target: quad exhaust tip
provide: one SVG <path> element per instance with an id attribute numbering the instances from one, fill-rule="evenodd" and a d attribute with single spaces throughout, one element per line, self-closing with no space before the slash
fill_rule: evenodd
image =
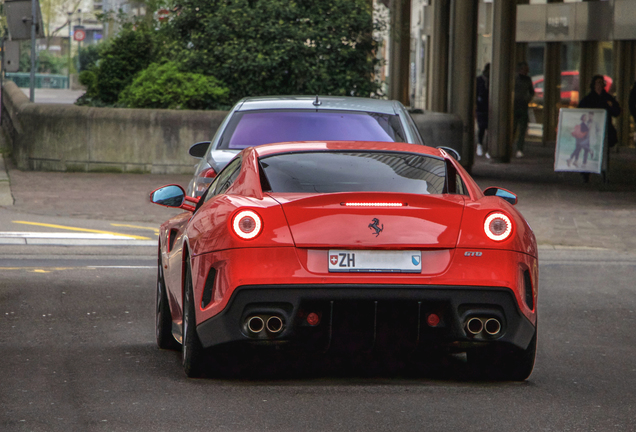
<path id="1" fill-rule="evenodd" d="M 251 316 L 247 321 L 247 326 L 251 333 L 257 333 L 261 332 L 264 328 L 265 324 L 263 320 L 260 316 Z"/>
<path id="2" fill-rule="evenodd" d="M 254 315 L 247 318 L 246 323 L 247 329 L 253 334 L 258 334 L 266 330 L 272 334 L 277 334 L 281 332 L 284 327 L 284 323 L 282 318 L 276 315 L 268 316 L 264 316 Z"/>
<path id="3" fill-rule="evenodd" d="M 470 319 L 469 319 L 466 325 L 467 331 L 473 335 L 476 335 L 482 332 L 483 328 L 483 324 L 481 320 L 481 319 L 475 317 Z"/>
<path id="4" fill-rule="evenodd" d="M 269 317 L 266 324 L 267 330 L 271 333 L 275 334 L 281 332 L 283 328 L 283 322 L 281 318 L 277 316 L 272 316 L 270 317 Z"/>
<path id="5" fill-rule="evenodd" d="M 487 334 L 493 336 L 497 334 L 501 331 L 501 324 L 498 319 L 493 318 L 489 318 L 486 322 L 484 326 L 484 330 L 485 330 Z"/>
<path id="6" fill-rule="evenodd" d="M 500 321 L 496 318 L 482 318 L 474 317 L 469 319 L 466 323 L 466 330 L 471 334 L 475 336 L 483 332 L 484 332 L 488 335 L 493 336 L 497 335 L 501 332 L 502 326 Z"/>

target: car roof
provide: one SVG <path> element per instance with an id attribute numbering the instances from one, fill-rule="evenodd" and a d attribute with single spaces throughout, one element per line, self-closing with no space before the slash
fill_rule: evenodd
<path id="1" fill-rule="evenodd" d="M 396 101 L 356 97 L 334 96 L 263 96 L 259 97 L 249 97 L 243 99 L 237 103 L 237 111 L 243 111 L 273 109 L 296 109 L 319 110 L 332 110 L 355 111 L 370 112 L 393 115 L 397 114 L 401 104 Z M 315 105 L 317 98 L 319 105 Z"/>
<path id="2" fill-rule="evenodd" d="M 418 144 L 414 144 L 390 142 L 347 141 L 323 141 L 321 142 L 294 142 L 269 144 L 253 147 L 258 157 L 263 157 L 285 153 L 320 151 L 386 151 L 397 152 L 418 153 L 439 158 L 444 158 L 444 153 L 438 149 Z"/>

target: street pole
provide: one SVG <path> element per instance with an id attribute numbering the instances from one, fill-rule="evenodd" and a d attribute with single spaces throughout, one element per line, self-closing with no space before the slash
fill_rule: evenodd
<path id="1" fill-rule="evenodd" d="M 67 76 L 68 74 L 68 81 L 67 85 L 70 90 L 71 71 L 72 59 L 71 55 L 72 41 L 71 31 L 72 19 L 72 12 L 68 12 L 68 37 L 69 35 L 68 44 L 68 60 L 67 64 L 68 70 Z"/>
<path id="2" fill-rule="evenodd" d="M 36 25 L 37 21 L 36 12 L 37 0 L 32 0 L 32 13 L 31 36 L 31 59 L 30 82 L 30 101 L 34 103 L 35 81 L 35 68 L 36 46 Z"/>
<path id="3" fill-rule="evenodd" d="M 82 41 L 78 40 L 78 62 L 77 71 L 78 77 L 79 77 L 81 66 L 81 42 Z M 82 22 L 81 9 L 78 9 L 79 18 L 78 19 L 79 26 L 81 27 Z"/>
<path id="4" fill-rule="evenodd" d="M 3 91 L 4 93 L 4 85 L 5 63 L 5 46 L 6 36 L 2 36 L 2 51 L 1 53 L 2 69 L 0 72 L 0 125 L 2 125 L 2 104 L 4 96 Z"/>

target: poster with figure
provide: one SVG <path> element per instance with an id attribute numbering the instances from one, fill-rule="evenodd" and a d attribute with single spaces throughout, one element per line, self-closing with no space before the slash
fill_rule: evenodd
<path id="1" fill-rule="evenodd" d="M 605 142 L 606 110 L 600 109 L 579 109 L 561 108 L 559 114 L 559 118 L 555 156 L 554 171 L 595 173 L 600 174 L 603 168 L 603 162 Z"/>

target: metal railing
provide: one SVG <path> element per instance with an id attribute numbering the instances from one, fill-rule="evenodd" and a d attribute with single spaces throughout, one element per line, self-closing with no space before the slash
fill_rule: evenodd
<path id="1" fill-rule="evenodd" d="M 65 89 L 69 88 L 68 77 L 65 75 L 41 74 L 35 74 L 35 88 Z M 20 88 L 30 88 L 30 73 L 6 73 L 5 78 L 12 81 Z"/>

